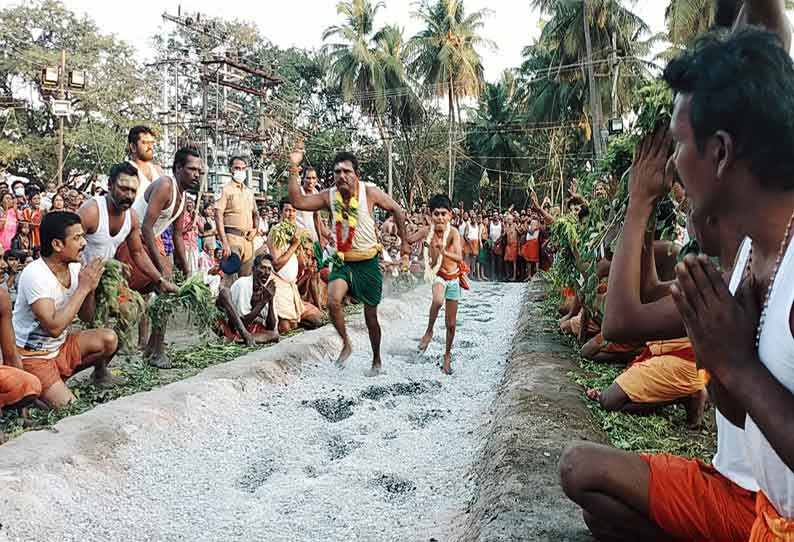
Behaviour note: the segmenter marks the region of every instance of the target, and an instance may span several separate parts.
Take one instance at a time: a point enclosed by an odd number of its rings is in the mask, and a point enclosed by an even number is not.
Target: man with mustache
[[[128,135],[128,143],[129,163],[136,168],[136,175],[139,180],[137,200],[142,198],[144,193],[150,184],[165,173],[158,165],[154,163],[154,148],[156,141],[155,135],[152,129],[147,126],[139,125],[131,128]]]
[[[114,258],[119,247],[126,242],[129,255],[136,266],[156,285],[156,289],[161,292],[177,292],[177,287],[162,274],[153,264],[144,248],[141,238],[141,227],[139,217],[131,208],[136,196],[139,182],[137,169],[131,163],[123,162],[113,166],[109,175],[107,196],[97,196],[85,202],[78,211],[85,232],[86,247],[83,253],[83,262],[87,263],[95,258],[108,259]]]
[[[187,265],[181,222],[182,215],[185,210],[186,191],[197,188],[203,169],[203,161],[197,149],[190,147],[178,149],[175,155],[172,168],[172,176],[164,175],[151,184],[145,191],[142,197],[136,198],[132,208],[143,221],[141,228],[146,250],[151,262],[164,279],[170,280],[172,273],[172,266],[166,255],[161,236],[169,225],[173,225],[174,258],[177,266],[187,277],[189,273]],[[120,246],[116,258],[130,265],[131,273],[129,280],[129,287],[142,293],[151,293],[158,285],[143,269],[139,268],[130,253],[129,243]],[[143,354],[152,365],[161,368],[171,368],[171,363],[164,353],[165,326],[152,330]]]
[[[76,399],[64,382],[75,373],[93,367],[92,381],[101,387],[118,384],[119,380],[111,375],[108,365],[117,351],[118,342],[115,332],[109,329],[71,330],[71,324],[78,315],[84,320],[90,320],[95,310],[95,292],[103,271],[103,259],[97,258],[82,266],[80,262],[86,243],[80,217],[72,212],[50,212],[44,218],[41,225],[42,257],[26,266],[19,278],[19,290],[13,313],[13,324],[18,352],[25,370],[38,378],[41,384],[41,400],[55,408],[65,406]]]

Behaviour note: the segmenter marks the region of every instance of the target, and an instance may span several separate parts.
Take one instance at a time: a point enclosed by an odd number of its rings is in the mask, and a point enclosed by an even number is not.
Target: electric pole
[[[603,122],[601,111],[601,102],[600,98],[597,94],[593,63],[591,38],[589,21],[590,17],[589,0],[583,0],[583,15],[586,49],[586,59],[589,83],[589,87],[592,121],[592,136],[594,143],[595,156],[598,161],[603,154],[601,131]]]
[[[59,116],[58,147],[58,186],[63,185],[63,166],[64,126],[64,116]],[[65,100],[66,58],[66,54],[65,50],[61,50],[61,58],[59,80],[59,100]]]

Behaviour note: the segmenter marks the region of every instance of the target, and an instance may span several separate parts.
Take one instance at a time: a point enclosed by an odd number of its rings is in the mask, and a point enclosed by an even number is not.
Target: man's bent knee
[[[108,329],[101,330],[102,335],[101,336],[103,348],[103,352],[108,355],[112,355],[117,351],[118,347],[118,337],[114,330]]]
[[[596,445],[580,442],[568,444],[561,456],[559,468],[561,486],[566,495],[576,503],[582,490],[585,486],[589,467],[592,463],[592,454]]]

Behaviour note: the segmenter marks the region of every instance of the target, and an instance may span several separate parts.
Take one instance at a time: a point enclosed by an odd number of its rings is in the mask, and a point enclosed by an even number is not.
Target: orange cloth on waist
[[[147,275],[135,264],[129,251],[127,242],[123,242],[118,248],[116,254],[116,259],[128,265],[130,272],[128,279],[128,286],[133,290],[140,291],[152,285],[154,281]],[[162,236],[155,236],[155,243],[162,260],[165,264],[166,270],[170,273],[172,266],[171,262],[167,256],[161,237]],[[155,256],[151,255],[146,247],[144,248],[152,261]]]
[[[521,252],[522,257],[528,262],[538,262],[540,258],[539,259],[540,249],[539,241],[537,238],[528,240],[522,245]]]
[[[640,457],[648,463],[650,474],[648,488],[649,512],[650,519],[670,536],[671,540],[691,541],[742,542],[748,540],[755,516],[755,494],[735,484],[718,472],[714,467],[699,460],[665,454],[651,455],[641,454]]]
[[[436,275],[447,281],[451,280],[458,279],[462,288],[469,290],[470,286],[467,275],[470,270],[469,266],[464,262],[460,262],[457,272],[451,274],[444,272],[440,268]]]
[[[78,338],[80,332],[73,332],[68,335],[65,341],[54,358],[43,358],[37,357],[33,354],[26,357],[26,351],[20,347],[19,351],[22,357],[22,363],[25,370],[35,376],[41,382],[41,389],[44,393],[54,384],[60,380],[64,381],[71,377],[82,362],[82,357]]]
[[[0,365],[0,407],[10,406],[20,402],[26,398],[40,395],[42,388],[40,381],[36,376],[23,370],[13,367],[5,365]]]
[[[758,492],[756,498],[756,518],[749,538],[750,542],[794,542],[794,519],[782,518],[763,492]]]
[[[508,243],[505,248],[504,261],[509,262],[513,262],[517,260],[518,252],[518,241],[512,243]]]
[[[671,341],[656,341],[647,343],[645,351],[620,375],[616,378],[615,382],[633,402],[644,404],[674,401],[693,394],[703,389],[706,384],[706,373],[697,369],[688,339],[678,339]]]

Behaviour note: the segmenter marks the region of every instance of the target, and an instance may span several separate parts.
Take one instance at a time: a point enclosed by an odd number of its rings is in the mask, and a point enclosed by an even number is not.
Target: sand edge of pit
[[[569,347],[562,344],[556,331],[546,325],[539,305],[544,297],[544,284],[536,279],[528,287],[528,297],[519,315],[504,377],[498,389],[493,408],[493,419],[480,458],[471,474],[477,482],[477,491],[462,526],[461,541],[507,542],[517,540],[590,541],[578,508],[566,498],[559,485],[558,463],[565,444],[575,440],[589,440],[606,444],[607,438],[585,406],[581,390],[570,380],[568,373],[576,368]]]

